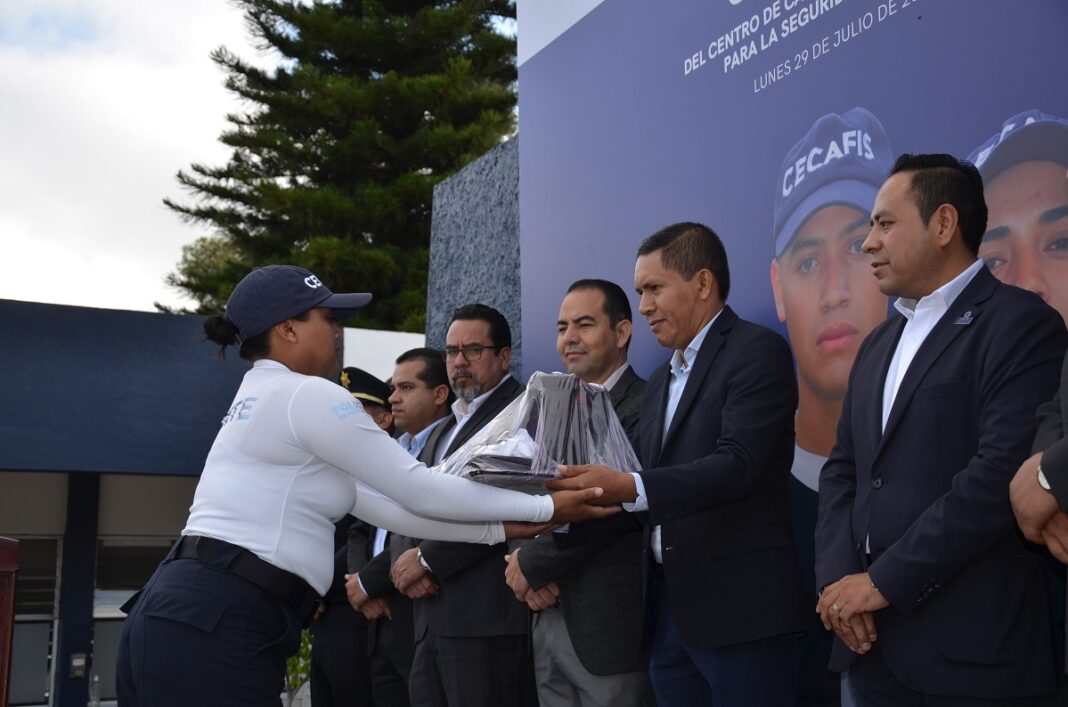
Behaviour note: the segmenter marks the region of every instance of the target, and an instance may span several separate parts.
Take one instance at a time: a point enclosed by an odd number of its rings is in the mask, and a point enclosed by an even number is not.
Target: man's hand
[[[850,650],[860,655],[867,653],[871,649],[871,645],[877,638],[875,628],[874,617],[873,613],[866,613],[856,614],[848,621],[839,620],[834,622],[833,627],[834,632]]]
[[[864,653],[871,649],[871,643],[877,640],[873,612],[888,607],[889,603],[872,583],[869,573],[866,572],[847,576],[827,586],[821,594],[816,609],[825,628],[834,631],[852,651]]]
[[[362,606],[361,611],[365,618],[369,621],[377,620],[383,617],[387,619],[391,619],[391,614],[388,602],[385,598],[369,598]]]
[[[1048,549],[1062,563],[1068,564],[1068,515],[1058,510],[1042,529],[1042,538]]]
[[[604,489],[593,485],[584,485],[569,479],[559,479],[545,483],[552,491],[555,487],[550,484],[570,483],[574,485],[566,488],[580,490],[558,490],[551,494],[554,505],[554,511],[551,521],[557,524],[595,519],[613,515],[621,511],[620,506],[603,503]]]
[[[532,589],[526,593],[525,600],[530,610],[536,612],[557,606],[559,602],[560,591],[557,583],[553,581],[536,590]]]
[[[633,475],[614,470],[602,465],[593,464],[589,465],[561,465],[557,468],[564,478],[551,480],[544,485],[552,491],[577,490],[596,488],[604,489],[593,502],[600,505],[613,505],[625,502],[634,502],[637,497],[636,484]]]
[[[518,561],[518,554],[521,548],[518,548],[511,553],[505,556],[506,565],[504,574],[506,583],[513,592],[517,600],[525,603],[527,594],[531,589],[530,585],[523,573]]]
[[[420,599],[432,596],[437,595],[439,591],[438,585],[432,575],[427,574],[409,586],[403,593],[408,599]]]
[[[1032,542],[1040,544],[1045,543],[1043,528],[1059,510],[1056,498],[1049,492],[1043,489],[1038,483],[1037,472],[1042,456],[1040,452],[1026,460],[1016,473],[1010,485],[1010,501],[1018,524],[1025,537]]]
[[[411,548],[400,555],[391,568],[391,577],[395,586],[401,593],[405,593],[408,588],[428,574],[419,561],[420,553],[419,548]]]
[[[368,600],[368,596],[360,586],[358,579],[358,573],[345,574],[345,586],[346,592],[349,602],[354,610],[360,611],[363,604]]]

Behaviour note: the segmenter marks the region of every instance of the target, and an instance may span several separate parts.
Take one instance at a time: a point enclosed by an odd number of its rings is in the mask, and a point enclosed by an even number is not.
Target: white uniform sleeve
[[[511,520],[543,522],[553,517],[554,505],[550,496],[535,496],[493,487],[458,477],[434,472],[413,458],[387,434],[378,428],[356,400],[343,388],[324,379],[311,378],[298,388],[290,403],[289,420],[294,436],[305,448],[326,462],[350,474],[356,479],[413,512],[414,516],[461,521]],[[435,537],[430,533],[414,530],[403,534],[426,538]]]
[[[411,537],[428,538],[445,541],[493,544],[504,542],[506,538],[502,524],[498,522],[475,522],[443,521],[416,515],[390,498],[370,487],[357,481],[356,503],[352,511],[353,515],[376,526]]]

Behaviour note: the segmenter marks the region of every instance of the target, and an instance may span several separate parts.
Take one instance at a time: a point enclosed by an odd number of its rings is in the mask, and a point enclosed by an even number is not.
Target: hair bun
[[[238,343],[238,330],[235,324],[230,320],[222,316],[213,315],[206,318],[203,325],[203,329],[207,339],[223,347]]]

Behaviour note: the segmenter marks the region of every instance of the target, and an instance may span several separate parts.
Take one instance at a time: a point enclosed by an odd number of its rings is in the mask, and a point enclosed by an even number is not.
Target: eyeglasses
[[[443,349],[447,360],[454,360],[462,353],[466,361],[471,362],[477,361],[481,358],[483,351],[488,349],[496,352],[505,347],[501,346],[474,344],[470,344],[463,347],[447,346]]]

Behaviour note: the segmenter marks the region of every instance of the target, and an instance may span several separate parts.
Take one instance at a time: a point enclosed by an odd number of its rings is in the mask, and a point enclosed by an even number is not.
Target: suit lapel
[[[727,334],[737,320],[735,313],[727,306],[722,312],[708,331],[689,374],[683,392],[673,416],[670,428],[664,436],[662,446],[666,448],[675,432],[693,404],[713,361],[725,342]]]
[[[981,314],[981,303],[989,297],[998,284],[995,278],[983,267],[956,299],[923,342],[909,366],[895,397],[876,455],[880,452],[902,418],[914,394],[928,372],[943,353],[962,332],[971,327]],[[883,369],[884,386],[889,363]],[[879,409],[880,421],[882,405]]]
[[[622,374],[614,387],[609,391],[610,395],[610,403],[615,410],[627,396],[627,393],[637,377],[632,368],[628,367]]]
[[[417,460],[429,466],[434,466],[435,453],[438,446],[454,427],[456,423],[455,415],[450,411],[446,420],[438,425],[430,434],[423,448],[417,456]]]
[[[670,374],[670,366],[666,364],[655,371],[648,381],[645,397],[652,400],[655,416],[651,423],[647,424],[642,419],[640,445],[644,458],[641,460],[646,469],[659,465],[662,449],[663,431]],[[643,411],[650,409],[648,404],[643,404]]]
[[[446,451],[445,457],[449,456],[483,427],[487,422],[498,414],[520,391],[521,387],[513,377],[501,383],[497,389],[475,412],[464,424],[452,441]]]

